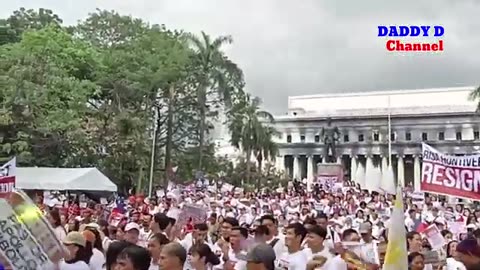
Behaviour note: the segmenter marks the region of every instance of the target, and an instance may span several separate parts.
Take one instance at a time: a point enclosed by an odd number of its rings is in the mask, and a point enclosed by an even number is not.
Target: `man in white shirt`
[[[267,238],[267,242],[266,243],[270,245],[274,250],[277,257],[277,258],[286,252],[286,247],[284,241],[281,237],[279,237],[278,227],[278,223],[276,219],[271,215],[263,215],[260,220],[261,224],[267,227],[269,231],[269,234]]]
[[[294,223],[287,226],[286,229],[285,244],[289,250],[278,258],[276,265],[278,269],[291,270],[304,270],[307,264],[308,260],[307,253],[303,250],[301,246],[304,239],[306,237],[307,231],[304,226],[300,223]]]
[[[333,258],[334,254],[331,253],[329,249],[324,246],[324,241],[328,232],[322,227],[317,225],[311,226],[308,230],[307,236],[306,237],[306,241],[308,248],[305,249],[309,262],[314,256],[320,256],[324,257],[327,261]]]

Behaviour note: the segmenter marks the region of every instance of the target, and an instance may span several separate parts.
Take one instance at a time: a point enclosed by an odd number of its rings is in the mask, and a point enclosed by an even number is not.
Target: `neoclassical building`
[[[275,126],[282,135],[278,140],[280,150],[276,162],[276,167],[284,171],[292,177],[298,179],[312,179],[316,172],[316,165],[324,161],[324,146],[321,136],[321,129],[327,125],[327,120],[331,118],[331,125],[338,127],[339,133],[336,147],[337,161],[344,165],[345,173],[350,179],[369,182],[372,177],[382,177],[389,163],[388,156],[388,137],[391,137],[391,162],[395,179],[407,183],[420,179],[421,167],[421,143],[425,142],[445,153],[461,155],[476,153],[480,153],[480,119],[476,112],[477,102],[469,99],[469,95],[475,87],[457,87],[450,88],[375,92],[300,96],[288,97],[288,114],[276,116]],[[388,132],[388,117],[390,113],[391,133]]]

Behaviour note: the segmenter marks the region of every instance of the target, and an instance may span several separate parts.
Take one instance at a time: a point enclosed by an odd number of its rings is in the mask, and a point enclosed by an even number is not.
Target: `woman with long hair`
[[[81,233],[77,232],[71,232],[64,238],[63,243],[68,251],[65,255],[65,259],[58,264],[58,270],[90,270],[88,263],[90,259],[91,254],[86,247],[86,240]]]
[[[94,237],[95,237],[93,242],[92,243],[92,257],[90,258],[90,262],[89,264],[92,270],[95,269],[102,269],[105,263],[105,257],[103,249],[102,242],[100,234],[97,230],[93,228],[89,228],[88,231],[92,233],[93,233]]]
[[[88,230],[86,230],[81,233],[86,240],[86,244],[85,247],[89,255],[88,262],[88,264],[91,270],[101,270],[103,266],[103,264],[98,265],[100,264],[96,263],[98,262],[92,261],[93,253],[93,244],[95,241],[95,237],[94,233]]]
[[[54,208],[49,211],[48,215],[48,219],[53,228],[54,228],[54,232],[58,240],[61,242],[65,239],[66,235],[66,231],[64,225],[63,227],[59,211],[57,208]]]

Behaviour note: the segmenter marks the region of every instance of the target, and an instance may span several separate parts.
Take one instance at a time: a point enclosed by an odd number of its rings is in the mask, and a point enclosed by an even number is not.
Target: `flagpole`
[[[392,138],[391,119],[391,99],[389,94],[388,97],[388,165],[389,163],[388,169],[389,171],[393,171],[392,158]],[[400,186],[402,184],[397,181],[396,187]]]

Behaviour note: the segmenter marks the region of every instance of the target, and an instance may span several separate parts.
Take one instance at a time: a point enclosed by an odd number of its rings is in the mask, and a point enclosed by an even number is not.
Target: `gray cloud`
[[[480,2],[473,0],[452,1],[448,0],[413,0],[395,1],[373,0],[356,1],[348,0],[303,0],[299,1],[285,0],[138,0],[66,1],[46,0],[20,0],[3,3],[0,15],[4,17],[19,7],[36,8],[43,7],[53,9],[69,24],[84,18],[96,8],[109,9],[141,18],[152,23],[163,23],[172,28],[179,28],[194,32],[204,30],[213,35],[231,34],[236,42],[226,50],[229,56],[239,63],[245,72],[249,91],[263,99],[265,107],[275,113],[286,112],[287,96],[307,94],[453,86],[479,84],[480,59],[476,49],[480,47],[480,21],[475,18],[480,10]],[[419,53],[400,54],[386,52],[385,39],[377,37],[377,26],[390,24],[439,24],[445,27],[445,52],[439,54]]]

